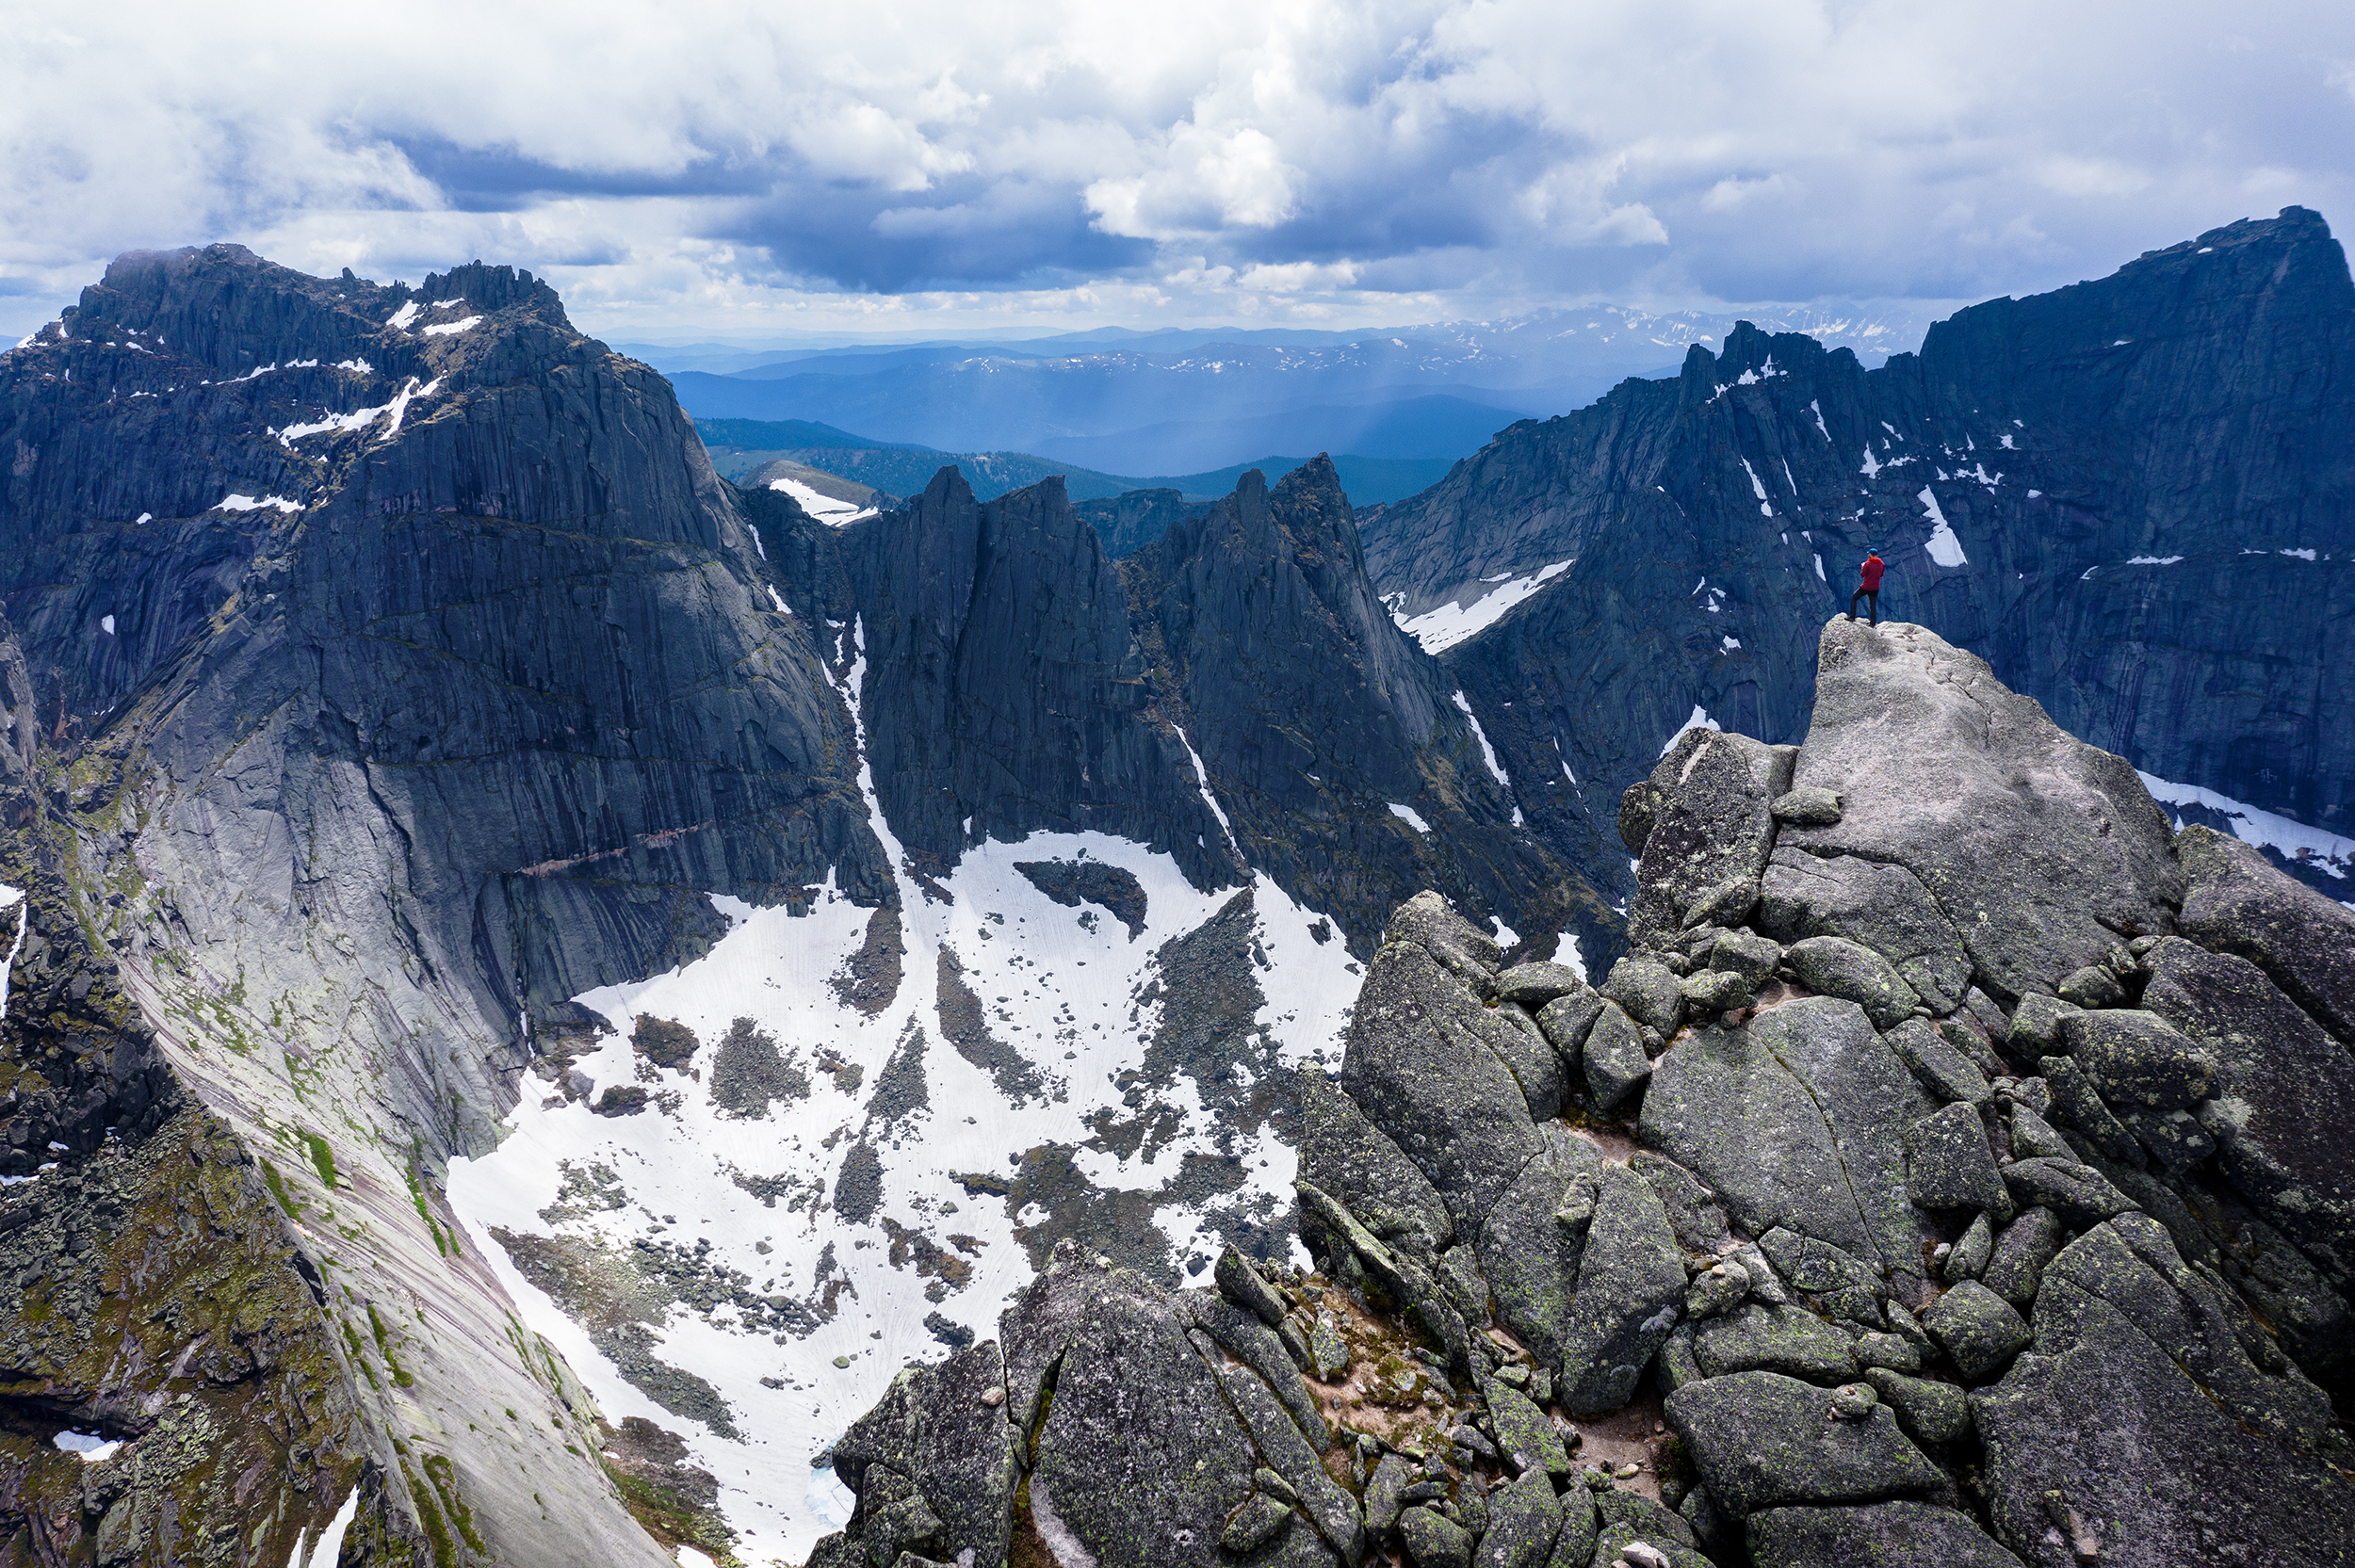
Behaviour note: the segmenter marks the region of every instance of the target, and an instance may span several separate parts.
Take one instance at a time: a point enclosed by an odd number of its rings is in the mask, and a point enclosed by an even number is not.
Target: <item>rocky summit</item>
[[[1826,626],[1811,728],[1795,748],[1696,730],[1625,796],[1620,825],[1639,865],[1635,946],[1595,988],[1559,965],[1516,963],[1432,893],[1399,907],[1366,974],[1337,1076],[1306,1078],[1298,1199],[1313,1269],[1223,1254],[1210,1281],[1177,1292],[1068,1242],[1002,1315],[996,1338],[907,1371],[831,1452],[858,1509],[813,1563],[1359,1564],[1792,1568],[2335,1563],[2355,1560],[2355,1457],[2340,1410],[2355,1385],[2347,1307],[2355,1065],[2341,1019],[2355,917],[2205,827],[2176,829],[2122,761],[2071,737],[1976,658],[1916,624]]]
[[[577,331],[544,282],[480,262],[410,283],[305,276],[234,246],[130,254],[0,364],[0,1517],[7,1561],[51,1565],[1111,1564],[2323,1563],[2350,1551],[2355,943],[2344,841],[2260,809],[2337,820],[2344,676],[2328,635],[2345,566],[2347,267],[2318,221],[2294,213],[2159,252],[2080,291],[1978,307],[1870,375],[1807,340],[1746,333],[1573,417],[1513,430],[1422,498],[1362,512],[1323,459],[1210,502],[1077,508],[1053,478],[983,501],[949,467],[901,505],[723,481],[662,378]],[[1892,553],[1891,616],[1853,624],[1808,558],[1875,539]],[[2170,576],[2167,539],[2230,512],[2196,564]]]

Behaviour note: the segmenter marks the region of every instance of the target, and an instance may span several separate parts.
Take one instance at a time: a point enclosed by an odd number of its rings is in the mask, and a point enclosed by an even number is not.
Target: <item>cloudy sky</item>
[[[390,8],[12,1],[0,8],[0,331],[29,331],[122,250],[235,239],[289,266],[403,279],[478,255],[548,274],[587,329],[637,341],[1243,323],[1349,326],[1453,319],[1595,298],[1656,305],[1857,299],[1961,300],[2072,282],[2217,224],[2299,202],[2355,225],[2355,7],[2339,0],[2228,6],[2046,0],[1829,4],[1795,0],[1198,0],[1168,6],[1054,0],[839,0],[835,5],[415,3]]]

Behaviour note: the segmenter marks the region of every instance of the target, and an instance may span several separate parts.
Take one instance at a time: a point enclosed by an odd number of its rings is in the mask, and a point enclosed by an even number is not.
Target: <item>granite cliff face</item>
[[[2097,283],[1973,307],[1932,328],[1920,350],[1873,370],[1804,336],[1736,330],[1716,355],[1695,347],[1677,380],[1626,382],[1590,409],[1513,427],[1432,490],[1370,519],[1364,547],[1374,582],[1461,681],[1544,841],[1599,882],[1626,886],[1609,825],[1616,796],[1682,724],[1701,719],[1778,742],[1806,734],[1811,698],[1811,626],[1845,603],[1868,546],[1890,560],[1881,613],[1931,625],[2042,703],[2066,728],[2177,786],[2170,799],[2199,819],[2198,788],[2346,836],[2355,817],[2355,692],[2331,644],[2349,614],[2355,510],[2355,291],[2343,251],[2317,214],[2295,208],[2150,253]],[[2346,894],[2346,865],[2313,879]]]
[[[1299,1192],[1314,1271],[1223,1255],[1210,1286],[1176,1292],[1067,1246],[1003,1314],[998,1339],[906,1372],[831,1454],[859,1507],[813,1562],[1518,1564],[1982,1565],[2346,1562],[2355,1528],[2347,1428],[2350,1059],[2344,1031],[2355,917],[2207,828],[2176,829],[2121,760],[2074,739],[1975,658],[1916,624],[1824,629],[1811,727],[1797,748],[1690,731],[1623,800],[1625,844],[1640,856],[1636,945],[1596,989],[1551,963],[1513,964],[1434,894],[1403,904],[1366,976],[1337,1080],[1308,1079]]]

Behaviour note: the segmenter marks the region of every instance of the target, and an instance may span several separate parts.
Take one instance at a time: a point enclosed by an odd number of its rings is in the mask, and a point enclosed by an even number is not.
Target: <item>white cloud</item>
[[[550,274],[585,323],[618,333],[1000,319],[1077,307],[1134,324],[1289,313],[1378,322],[1410,299],[1437,314],[1481,314],[1609,290],[1656,299],[1978,295],[2052,286],[2230,219],[2299,201],[2343,219],[2355,206],[2355,8],[2310,0],[2243,10],[2220,43],[2209,8],[2158,3],[2126,24],[2092,0],[1992,0],[1965,8],[1857,0],[1213,0],[1161,10],[1087,0],[989,8],[929,0],[785,8],[740,0],[688,8],[544,0],[490,8],[428,0],[395,14],[275,3],[219,8],[23,0],[0,14],[0,331],[29,331],[122,249],[235,238],[296,267],[392,277],[483,255]]]

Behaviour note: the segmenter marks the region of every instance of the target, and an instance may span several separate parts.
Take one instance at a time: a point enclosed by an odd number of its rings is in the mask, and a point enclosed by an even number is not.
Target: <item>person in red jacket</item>
[[[1885,564],[1876,552],[1868,550],[1868,556],[1860,565],[1860,584],[1852,594],[1847,612],[1847,619],[1853,622],[1857,599],[1863,596],[1867,601],[1871,625],[1877,626],[1877,599]]]

